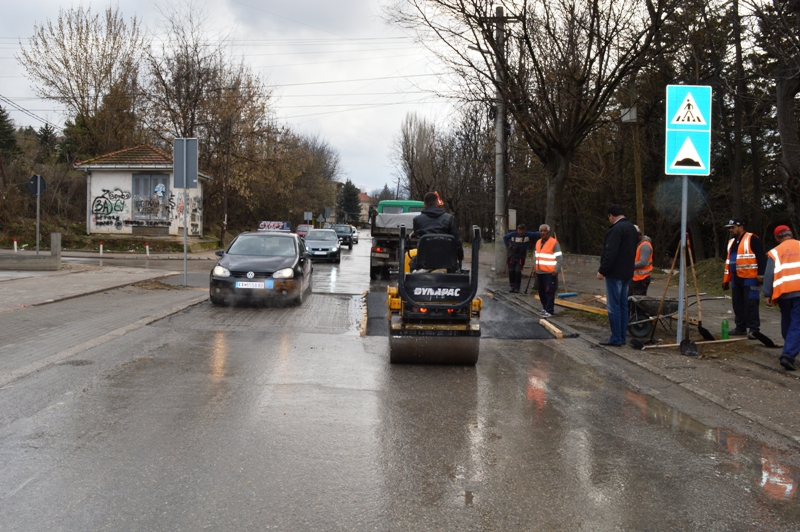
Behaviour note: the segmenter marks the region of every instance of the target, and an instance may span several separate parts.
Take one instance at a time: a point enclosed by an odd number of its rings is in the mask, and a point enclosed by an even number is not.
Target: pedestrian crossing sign
[[[706,176],[710,174],[711,132],[711,86],[668,85],[667,89],[666,108],[666,129],[665,174],[670,175],[693,175]]]

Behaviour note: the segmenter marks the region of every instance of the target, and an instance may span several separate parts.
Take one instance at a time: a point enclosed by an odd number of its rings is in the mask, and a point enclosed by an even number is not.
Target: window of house
[[[168,221],[170,217],[170,201],[169,174],[133,174],[132,195],[132,219],[137,220],[153,220]]]

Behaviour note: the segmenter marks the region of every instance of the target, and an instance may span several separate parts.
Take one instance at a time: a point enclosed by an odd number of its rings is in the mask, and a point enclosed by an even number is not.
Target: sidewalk
[[[617,348],[600,346],[599,342],[607,340],[610,335],[606,317],[556,306],[556,315],[547,320],[567,333],[576,333],[593,348],[621,357],[761,426],[783,436],[796,445],[800,445],[800,419],[796,402],[800,394],[800,372],[787,372],[777,363],[781,348],[767,348],[756,340],[703,346],[699,344],[699,357],[682,356],[678,347],[640,350],[627,346]],[[579,294],[564,300],[582,303],[596,296],[605,295],[605,283],[596,279],[596,265],[590,263],[565,269],[569,291]],[[509,294],[507,277],[499,275],[490,284],[496,298],[535,315],[542,309],[531,284],[528,294]],[[730,299],[701,301],[703,324],[716,338],[720,338],[721,320],[726,317],[732,330],[734,326]],[[780,312],[761,303],[761,331],[779,345],[783,344],[780,332]],[[660,298],[663,293],[667,275],[655,274],[647,295]],[[665,330],[660,324],[654,337],[658,343],[676,343],[676,330]],[[481,257],[481,266],[488,270],[493,265],[491,253]],[[690,338],[696,342],[702,341],[696,326],[689,324]],[[666,295],[677,299],[677,287],[670,287]],[[690,308],[690,318],[697,318],[696,305]],[[563,280],[559,279],[559,292],[563,292]],[[690,285],[690,295],[695,289]]]
[[[20,378],[131,332],[207,299],[207,289],[176,287],[162,290],[163,285],[132,287],[134,283],[178,275],[179,271],[66,264],[61,271],[47,272],[1,272],[14,275],[0,276],[0,388]]]

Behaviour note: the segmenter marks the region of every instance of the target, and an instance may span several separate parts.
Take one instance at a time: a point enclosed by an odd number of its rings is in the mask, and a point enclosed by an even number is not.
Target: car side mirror
[[[223,255],[225,254],[224,250],[217,250],[216,252],[215,250],[215,255],[219,257],[225,256]]]
[[[312,257],[312,256],[309,252],[305,251],[307,252],[303,252],[302,256],[307,259]]]

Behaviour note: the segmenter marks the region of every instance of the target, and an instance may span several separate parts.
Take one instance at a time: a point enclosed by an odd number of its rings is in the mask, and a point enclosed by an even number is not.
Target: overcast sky
[[[396,181],[390,157],[391,146],[407,113],[414,112],[431,119],[441,119],[449,107],[426,91],[437,84],[436,65],[428,52],[400,31],[387,25],[381,18],[380,0],[219,0],[194,3],[209,16],[215,31],[232,36],[232,55],[243,57],[275,90],[277,119],[303,134],[317,134],[340,153],[343,180],[348,178],[368,193]],[[57,20],[59,8],[80,5],[91,6],[93,12],[102,12],[110,3],[85,0],[81,3],[52,0],[5,1],[0,20],[0,95],[49,122],[62,125],[65,120],[56,104],[38,99],[14,56],[18,54],[20,40],[25,46],[36,24]],[[158,7],[177,1],[119,0],[116,4],[127,21],[135,15],[156,38],[161,17]],[[43,123],[1,101],[17,126],[32,126],[38,129]]]

